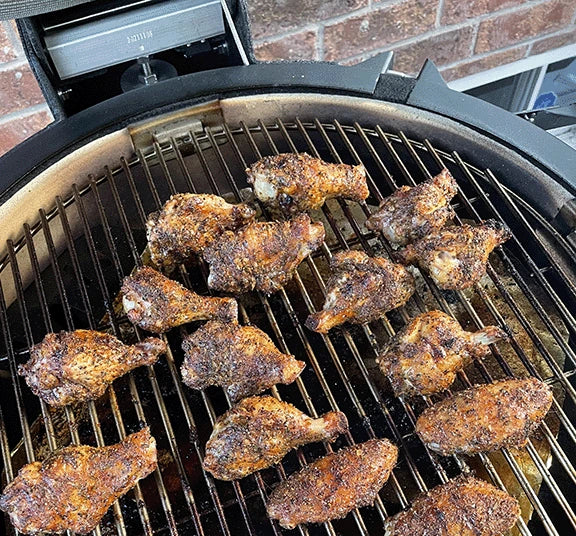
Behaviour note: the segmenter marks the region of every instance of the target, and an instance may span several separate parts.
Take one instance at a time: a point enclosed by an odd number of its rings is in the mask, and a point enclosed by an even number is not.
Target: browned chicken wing
[[[150,215],[147,224],[148,245],[152,262],[157,266],[171,271],[177,263],[183,263],[189,260],[196,254],[201,254],[206,246],[217,240],[225,230],[233,230],[253,220],[256,211],[244,204],[232,205],[217,195],[184,193],[173,195],[165,204],[161,210]]]
[[[262,158],[247,169],[248,181],[253,186],[256,197],[265,204],[282,209],[290,213],[319,209],[328,198],[342,197],[355,201],[362,201],[368,197],[369,193],[366,181],[366,172],[363,165],[354,166],[328,163],[304,153],[287,153]]]
[[[464,331],[456,320],[441,311],[431,311],[417,316],[403,329],[394,336],[377,359],[382,372],[388,376],[396,396],[409,395],[429,395],[447,389],[454,382],[457,372],[461,370],[474,359],[479,359],[485,356],[489,350],[488,345],[507,337],[506,332],[495,326],[489,326],[474,333]]]
[[[494,220],[488,220],[481,225],[473,226],[465,224],[436,231],[410,245],[397,253],[399,260],[406,264],[418,264],[420,268],[427,272],[441,289],[463,290],[473,285],[485,274],[488,257],[492,250],[510,238],[510,231],[502,224]]]
[[[520,508],[518,502],[506,492],[498,489],[486,482],[472,477],[459,477],[434,488],[424,495],[419,496],[409,509],[388,519],[386,523],[386,536],[500,536],[512,528],[520,517]]]
[[[233,403],[241,398],[259,393],[277,383],[290,384],[297,378],[305,367],[305,363],[297,360],[293,356],[280,352],[266,333],[253,326],[241,326],[235,323],[226,323],[212,320],[183,340],[182,347],[186,356],[181,369],[183,382],[194,389],[202,389],[211,385],[216,385],[224,387]]]
[[[50,405],[63,406],[76,402],[98,398],[103,395],[107,388],[115,379],[140,366],[154,364],[160,355],[166,351],[166,345],[162,340],[155,338],[148,338],[141,342],[131,346],[125,345],[115,337],[108,334],[90,330],[77,330],[72,332],[53,333],[46,335],[43,341],[32,348],[29,361],[18,369],[19,374],[23,376],[32,391]]]
[[[392,245],[402,246],[427,235],[432,231],[442,228],[447,221],[454,217],[454,212],[450,205],[450,200],[457,194],[457,184],[448,170],[444,169],[440,174],[414,187],[403,186],[391,195],[382,201],[377,212],[372,215],[366,223],[366,227],[372,230],[381,232]]]
[[[267,511],[270,518],[278,520],[281,526],[290,529],[302,523],[319,523],[344,517],[354,509],[370,505],[374,502],[379,491],[388,479],[397,459],[398,449],[386,439],[374,439],[364,443],[351,446],[336,453],[332,453],[312,463],[279,484],[270,496],[267,506]]]
[[[318,248],[324,240],[325,232],[322,223],[312,223],[308,215],[302,214],[290,220],[282,222],[254,222],[235,232],[227,231],[205,250],[204,257],[211,266],[207,284],[213,289],[238,294],[256,289],[268,294],[280,290],[293,276],[296,269],[303,259]]]
[[[279,462],[291,450],[305,444],[320,441],[334,441],[338,435],[346,432],[348,428],[346,416],[340,412],[330,412],[316,419],[310,417],[290,404],[278,400],[270,396],[256,396],[244,399],[218,418],[206,447],[206,454],[203,465],[205,469],[221,480],[232,480],[242,478],[254,472],[271,466]]]
[[[401,306],[406,303],[415,290],[414,278],[402,265],[393,263],[382,257],[370,257],[361,251],[342,251],[333,256],[331,263],[332,274],[326,284],[327,294],[323,310],[309,316],[305,324],[309,329],[322,333],[328,332],[331,328],[347,322],[358,324],[373,321],[386,312]]]
[[[231,298],[207,297],[198,295],[180,284],[166,277],[150,267],[138,267],[131,276],[125,278],[121,290],[123,297],[123,307],[130,321],[145,330],[156,333],[162,333],[174,327],[190,322],[217,318],[228,321],[237,320],[238,308],[237,301]]]
[[[75,446],[66,447],[55,452],[41,463],[37,461],[24,466],[13,481],[5,488],[0,500],[0,509],[8,513],[12,524],[20,531],[27,534],[33,534],[41,532],[62,533],[68,530],[76,533],[85,534],[94,529],[113,502],[130,490],[139,481],[157,468],[156,444],[148,428],[130,435],[119,443],[105,447]]]
[[[542,422],[552,403],[552,391],[547,385],[535,378],[502,380],[490,384],[476,386],[457,393],[452,397],[445,399],[426,409],[417,420],[416,431],[424,443],[431,449],[443,455],[460,454],[473,454],[492,451],[505,447],[521,447],[525,445],[530,435]]]

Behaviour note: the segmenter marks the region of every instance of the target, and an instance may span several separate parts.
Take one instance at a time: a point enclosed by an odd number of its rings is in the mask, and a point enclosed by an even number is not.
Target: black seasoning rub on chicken
[[[123,295],[123,307],[130,321],[141,328],[154,333],[162,333],[174,327],[190,322],[202,320],[219,319],[230,321],[236,320],[238,315],[238,305],[235,299],[229,298],[209,297],[201,296],[188,289],[177,282],[166,277],[150,267],[139,267],[129,276],[124,279],[121,291]]]
[[[520,515],[520,508],[517,500],[504,491],[498,489],[486,482],[472,477],[459,477],[434,488],[427,493],[416,498],[409,509],[394,516],[386,521],[385,536],[501,536],[515,525]]]
[[[78,330],[71,332],[52,333],[47,335],[43,341],[32,348],[29,361],[18,368],[18,373],[23,376],[32,391],[50,405],[63,406],[76,402],[98,398],[103,395],[109,385],[117,378],[138,367],[155,363],[160,355],[166,351],[166,345],[162,340],[155,338],[148,338],[141,342],[131,346],[126,345],[112,335],[90,330]]]
[[[232,480],[242,478],[254,472],[271,466],[279,462],[291,450],[305,444],[320,441],[332,441],[349,429],[345,414],[338,412],[330,412],[316,419],[310,417],[288,403],[279,401],[271,396],[257,396],[245,398],[217,419],[212,434],[206,445],[206,453],[203,465],[205,469],[221,480]]]
[[[182,347],[186,356],[181,369],[183,382],[194,389],[202,389],[212,385],[223,386],[233,402],[247,396],[257,394],[278,383],[289,384],[297,378],[305,367],[305,363],[297,360],[293,356],[280,352],[266,333],[253,326],[241,326],[235,323],[226,323],[212,320],[184,339]]]
[[[379,491],[388,479],[397,459],[398,449],[386,439],[374,439],[364,443],[352,446],[330,454],[312,463],[279,484],[270,496],[267,506],[267,511],[270,518],[277,519],[282,527],[289,529],[303,523],[319,523],[344,517],[354,509],[373,504]]]
[[[359,324],[372,321],[389,311],[405,304],[415,290],[414,278],[402,265],[393,263],[381,257],[370,257],[361,251],[346,251],[335,254],[331,261],[332,274],[327,283],[327,295],[323,310],[309,316],[305,324],[309,329],[322,333],[328,332],[331,328],[347,322]]]
[[[391,195],[382,201],[378,210],[366,221],[366,228],[381,232],[392,245],[403,246],[413,241],[424,237],[431,232],[442,228],[447,221],[454,217],[454,212],[449,202],[457,194],[457,184],[448,170],[444,169],[436,176],[414,187],[402,186]]]
[[[368,197],[369,193],[366,181],[366,171],[363,165],[354,166],[328,163],[304,153],[287,153],[262,158],[246,170],[249,183],[253,185],[255,195],[262,202],[273,207],[279,207],[289,213],[302,212],[321,208],[328,198],[341,197],[356,201],[362,201]]]
[[[441,311],[431,311],[417,316],[392,338],[376,360],[384,374],[388,376],[396,396],[409,395],[430,395],[446,389],[454,382],[457,372],[461,370],[474,359],[480,359],[490,351],[488,345],[507,337],[506,332],[495,326],[489,326],[474,333],[464,331],[456,320]]]
[[[85,534],[94,529],[113,502],[130,490],[135,484],[157,468],[156,443],[146,428],[128,436],[119,443],[106,447],[72,446],[63,448],[55,452],[42,462],[37,461],[24,466],[13,481],[5,489],[0,498],[0,509],[8,513],[12,524],[20,531],[27,534],[46,533],[62,533],[69,530],[75,533]]]
[[[416,431],[423,442],[431,449],[443,455],[460,454],[473,454],[492,451],[505,447],[521,447],[526,444],[530,435],[540,424],[550,408],[553,398],[552,391],[547,385],[535,378],[502,380],[489,384],[476,386],[457,393],[453,396],[443,400],[426,409],[417,420]]]

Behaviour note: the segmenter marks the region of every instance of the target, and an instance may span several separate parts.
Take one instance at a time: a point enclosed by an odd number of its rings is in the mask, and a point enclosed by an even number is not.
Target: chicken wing
[[[391,195],[382,201],[378,210],[366,221],[366,228],[381,232],[392,245],[403,246],[428,234],[443,227],[448,220],[454,217],[454,212],[449,202],[457,194],[457,183],[447,169],[443,169],[441,173],[434,177],[413,187],[403,186]]]
[[[147,231],[148,245],[152,261],[155,265],[170,271],[178,263],[183,263],[190,260],[195,254],[201,254],[206,246],[218,239],[225,230],[233,230],[253,220],[256,212],[245,204],[231,205],[218,195],[185,193],[174,195],[168,200],[160,211],[150,214],[147,224]]]
[[[296,269],[303,259],[318,248],[324,240],[325,232],[322,223],[312,223],[308,215],[302,214],[290,220],[282,222],[254,222],[235,232],[227,231],[215,242],[205,249],[204,256],[210,267],[208,282],[210,288],[235,294],[239,294],[256,289],[268,294],[278,291],[292,278]]]
[[[205,469],[221,480],[232,480],[242,478],[254,472],[271,466],[277,463],[291,450],[305,444],[320,441],[333,441],[339,435],[346,432],[348,428],[346,416],[340,412],[330,412],[316,419],[310,417],[290,404],[278,400],[270,396],[257,396],[243,399],[223,415],[218,418],[206,447],[206,453],[203,465]]]
[[[305,363],[297,360],[293,356],[280,352],[266,333],[255,327],[217,321],[211,321],[183,340],[182,347],[186,356],[181,369],[183,383],[195,389],[202,389],[210,385],[223,386],[234,403],[241,398],[259,393],[277,383],[290,384],[297,378],[305,367]]]
[[[463,290],[473,285],[485,274],[488,257],[492,250],[509,239],[511,235],[509,230],[502,224],[494,220],[487,220],[482,225],[474,226],[465,224],[436,231],[408,246],[403,250],[397,252],[397,259],[406,264],[418,264],[420,268],[427,272],[441,289]]]
[[[310,315],[305,323],[308,328],[321,333],[326,333],[333,327],[348,321],[356,324],[369,322],[378,318],[386,312],[401,306],[406,303],[415,290],[414,278],[402,265],[393,263],[381,257],[370,257],[361,251],[346,251],[335,254],[331,262],[332,274],[327,283],[327,295],[323,310]]]
[[[238,307],[236,300],[229,298],[210,297],[200,296],[176,282],[166,277],[150,267],[138,267],[131,276],[125,278],[121,290],[123,297],[123,307],[130,321],[141,328],[154,333],[162,333],[174,327],[190,322],[217,318],[228,321],[233,321],[237,319]]]
[[[29,361],[18,368],[18,373],[23,376],[32,391],[50,405],[63,406],[76,402],[98,398],[103,395],[107,388],[115,379],[140,366],[154,364],[160,355],[166,351],[166,345],[161,339],[149,338],[132,346],[125,345],[115,337],[108,334],[90,330],[78,330],[71,332],[49,333],[42,342],[31,348]]]
[[[409,509],[388,519],[385,528],[385,536],[501,536],[514,526],[520,515],[520,508],[517,500],[504,491],[498,489],[486,482],[472,477],[458,477],[434,488],[424,495],[417,497]]]
[[[12,524],[20,531],[27,534],[35,534],[41,532],[62,533],[68,530],[76,533],[85,534],[94,529],[113,502],[130,490],[135,484],[157,468],[156,443],[146,427],[139,432],[129,435],[122,442],[106,447],[72,446],[63,448],[55,452],[41,463],[37,461],[24,466],[13,481],[5,488],[0,500],[0,509],[8,513]]]
[[[418,316],[392,338],[386,347],[376,360],[384,374],[388,376],[396,396],[409,395],[429,395],[447,389],[454,382],[457,372],[461,370],[474,359],[479,359],[485,356],[489,350],[488,345],[507,337],[506,332],[495,326],[489,326],[474,333],[464,331],[456,320],[441,311],[431,311]]]
[[[328,198],[342,197],[355,201],[362,201],[368,197],[369,193],[366,181],[366,171],[363,165],[354,166],[328,163],[304,153],[287,153],[262,158],[247,169],[248,183],[253,184],[254,192],[258,199],[269,206],[278,207],[289,213],[293,213],[319,209]]]
[[[553,397],[551,389],[545,384],[535,378],[502,380],[490,384],[476,386],[457,393],[452,397],[445,399],[426,409],[417,420],[416,431],[423,442],[431,449],[443,455],[460,454],[473,454],[492,451],[505,447],[521,447],[525,445],[530,435],[540,424],[551,406]]]
[[[270,496],[267,506],[268,517],[277,519],[282,527],[290,529],[302,523],[319,523],[344,517],[354,509],[370,505],[374,502],[379,491],[388,479],[397,459],[398,449],[386,439],[374,439],[361,444],[355,445],[330,454],[312,463],[279,484]]]

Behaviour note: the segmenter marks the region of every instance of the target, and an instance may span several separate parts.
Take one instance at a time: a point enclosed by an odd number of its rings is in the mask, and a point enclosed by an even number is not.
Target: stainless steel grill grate
[[[111,444],[148,422],[158,443],[161,469],[118,502],[104,520],[96,534],[278,534],[284,531],[267,519],[263,504],[276,481],[329,450],[375,437],[389,437],[401,447],[400,461],[374,507],[362,509],[342,521],[295,529],[302,534],[381,534],[383,519],[406,506],[416,494],[471,468],[522,499],[523,519],[517,526],[520,534],[565,534],[576,529],[574,506],[576,430],[574,426],[576,351],[574,249],[524,201],[504,188],[489,170],[478,170],[457,155],[436,149],[427,141],[408,140],[403,134],[338,124],[283,122],[273,124],[212,129],[167,143],[110,169],[102,178],[91,177],[85,188],[75,188],[68,199],[57,199],[52,212],[41,211],[36,226],[25,225],[21,241],[7,244],[8,254],[0,265],[0,381],[0,441],[5,480],[10,481],[21,466],[69,443]],[[407,305],[368,326],[349,327],[323,336],[302,328],[306,315],[322,305],[328,258],[339,248],[360,247],[371,253],[390,253],[386,242],[362,227],[371,207],[331,200],[316,217],[324,220],[328,237],[320,253],[304,262],[293,282],[275,296],[247,295],[241,299],[241,321],[254,323],[272,335],[280,349],[308,362],[302,377],[291,386],[279,386],[273,393],[315,416],[329,410],[343,410],[349,417],[351,432],[332,445],[310,445],[290,454],[281,465],[234,483],[216,481],[201,469],[200,459],[215,418],[229,406],[221,389],[194,392],[181,384],[178,369],[183,328],[167,334],[171,350],[156,366],[140,369],[117,381],[102,400],[57,411],[39,402],[15,374],[17,364],[27,360],[29,347],[42,339],[46,332],[84,327],[108,331],[129,341],[142,337],[120,313],[117,294],[122,278],[143,260],[146,214],[158,209],[171,194],[181,191],[211,192],[241,198],[245,193],[244,168],[263,154],[303,150],[332,161],[363,162],[368,170],[373,206],[401,184],[420,182],[447,166],[461,185],[456,206],[459,221],[494,217],[509,224],[516,236],[493,255],[486,279],[469,292],[440,292],[426,276],[419,279],[419,290]],[[435,307],[453,315],[471,329],[497,323],[511,334],[510,343],[497,345],[483,363],[476,363],[460,375],[454,389],[506,376],[536,375],[554,387],[555,401],[550,415],[526,448],[473,458],[439,457],[425,449],[413,432],[416,417],[432,399],[404,401],[392,397],[374,364],[375,351],[415,314]],[[180,271],[179,278],[196,291],[205,292],[206,267],[200,265]]]

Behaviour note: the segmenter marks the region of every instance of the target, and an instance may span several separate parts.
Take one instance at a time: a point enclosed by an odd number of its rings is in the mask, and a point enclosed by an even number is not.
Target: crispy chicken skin
[[[288,403],[279,401],[271,396],[257,396],[245,398],[217,419],[211,436],[206,445],[206,453],[203,465],[205,469],[221,480],[232,480],[242,478],[254,472],[271,466],[279,462],[291,450],[305,444],[320,441],[333,441],[339,435],[348,431],[348,423],[345,415],[340,412],[330,412],[316,419],[310,417]]]
[[[366,221],[366,228],[381,232],[392,245],[403,246],[415,240],[422,238],[431,232],[442,228],[447,221],[455,216],[449,201],[457,194],[457,183],[447,169],[443,169],[441,173],[430,179],[413,187],[403,186],[391,195],[382,201],[378,210]]]
[[[488,345],[507,337],[506,332],[495,326],[489,326],[474,333],[464,331],[456,320],[441,311],[431,311],[419,315],[393,337],[376,360],[384,374],[388,376],[396,396],[429,395],[445,390],[454,382],[457,372],[461,370],[474,359],[480,359],[490,351]]]
[[[33,534],[41,532],[62,533],[69,530],[75,533],[85,534],[94,529],[113,502],[130,490],[139,481],[157,468],[156,444],[147,427],[139,432],[129,435],[119,443],[107,447],[72,446],[63,448],[53,453],[41,463],[37,461],[24,466],[13,481],[5,488],[0,500],[0,508],[9,514],[12,524],[20,531],[27,534]]]
[[[492,250],[509,239],[511,235],[509,230],[502,224],[494,220],[487,220],[483,224],[476,226],[467,225],[455,226],[436,231],[408,246],[397,253],[397,259],[406,264],[417,264],[422,269],[429,273],[438,286],[443,289],[460,290],[468,288],[476,283],[485,274],[488,257]]]
[[[547,385],[535,378],[502,380],[489,384],[476,386],[457,393],[452,397],[445,399],[426,409],[417,420],[416,431],[423,442],[431,449],[443,455],[460,454],[473,454],[492,451],[505,447],[521,447],[525,445],[530,435],[542,422],[552,403],[552,391]]]
[[[126,345],[112,335],[90,330],[78,330],[71,332],[49,333],[42,342],[31,348],[29,361],[18,368],[18,373],[24,377],[31,390],[48,404],[55,406],[63,406],[76,402],[98,398],[103,395],[107,388],[115,379],[140,366],[154,364],[160,355],[166,351],[166,345],[162,340],[155,338],[148,338],[141,342],[131,346]]]
[[[302,212],[321,208],[327,198],[342,197],[355,201],[362,201],[368,197],[369,193],[366,181],[366,171],[363,165],[354,166],[328,163],[304,153],[287,153],[265,157],[251,165],[246,171],[249,183],[253,185],[255,194],[258,199],[269,206],[278,207],[289,213]]]
[[[229,298],[209,297],[201,296],[188,289],[177,282],[170,279],[150,267],[139,267],[129,276],[124,279],[121,291],[123,295],[123,307],[130,321],[141,328],[154,333],[162,333],[172,328],[186,323],[200,320],[221,319],[227,321],[233,321],[237,319],[238,313],[238,305],[235,299]]]
[[[297,378],[305,367],[305,363],[297,360],[291,355],[280,352],[266,333],[253,326],[241,326],[235,323],[226,323],[219,321],[210,321],[183,340],[182,346],[185,356],[181,370],[183,382],[191,388],[202,389],[210,385],[216,385],[224,387],[233,403],[244,397],[257,394],[278,383],[289,384]]]
[[[177,263],[183,263],[189,260],[196,254],[201,254],[206,246],[218,239],[225,230],[233,230],[253,220],[256,212],[245,204],[231,205],[217,195],[184,193],[174,195],[168,200],[160,211],[150,214],[147,224],[148,245],[152,261],[155,265],[168,271],[172,270]]]
[[[319,523],[344,517],[354,509],[370,505],[374,502],[379,491],[388,479],[397,459],[398,449],[386,439],[374,439],[364,443],[352,446],[330,454],[312,463],[279,484],[270,496],[267,506],[268,517],[277,519],[282,527],[290,529],[302,523]]]
[[[312,223],[308,215],[302,214],[288,221],[278,222],[252,222],[236,232],[226,231],[219,239],[206,248],[204,256],[210,267],[208,282],[209,288],[234,294],[239,294],[256,289],[268,294],[278,291],[292,278],[296,269],[303,259],[318,248],[324,240],[325,232],[322,223]]]
[[[386,312],[406,304],[415,289],[414,277],[402,265],[393,263],[381,257],[370,257],[361,251],[343,251],[334,255],[331,261],[332,274],[326,284],[327,294],[323,310],[310,315],[305,323],[308,328],[321,333],[327,333],[331,328],[347,322],[358,324],[373,321]]]
[[[436,487],[415,499],[411,507],[387,520],[385,530],[385,536],[500,536],[512,528],[520,517],[520,508],[517,500],[504,491],[498,489],[487,482],[471,477],[461,476]]]

